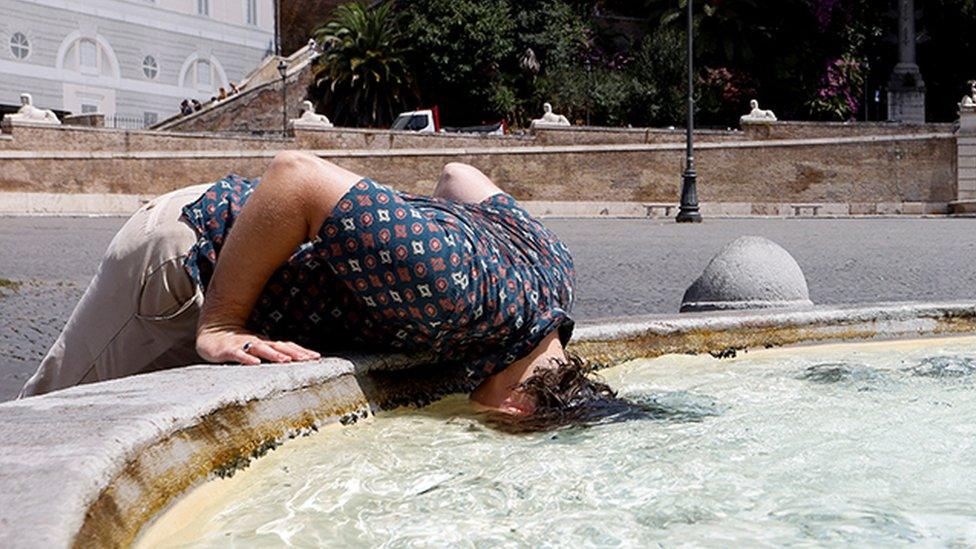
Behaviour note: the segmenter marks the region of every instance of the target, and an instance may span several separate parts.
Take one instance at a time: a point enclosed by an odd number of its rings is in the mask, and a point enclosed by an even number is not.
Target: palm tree
[[[322,45],[324,52],[318,59],[314,72],[314,80],[310,93],[339,125],[380,126],[388,124],[407,102],[414,100],[417,96],[406,61],[407,46],[405,38],[400,29],[400,19],[392,10],[390,2],[371,9],[357,3],[348,3],[338,6],[332,20],[314,32],[315,39]]]

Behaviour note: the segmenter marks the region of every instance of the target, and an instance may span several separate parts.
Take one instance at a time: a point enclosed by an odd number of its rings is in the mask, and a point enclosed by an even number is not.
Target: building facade
[[[150,125],[179,111],[181,100],[191,98],[206,101],[233,82],[238,82],[273,51],[274,27],[274,0],[0,0],[0,103],[5,111],[19,105],[21,92],[31,93],[37,107],[76,114],[97,112],[104,114],[108,125],[139,128]]]

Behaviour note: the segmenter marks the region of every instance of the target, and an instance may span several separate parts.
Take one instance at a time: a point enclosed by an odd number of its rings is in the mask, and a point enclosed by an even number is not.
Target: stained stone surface
[[[239,404],[292,391],[352,372],[354,364],[340,359],[326,359],[316,363],[300,363],[284,368],[268,365],[246,368],[196,366],[75,387],[41,396],[0,404],[0,539],[0,548],[69,547],[73,535],[80,527],[93,497],[126,465],[127,460],[165,435],[196,424],[213,412],[231,404]],[[269,412],[264,418],[255,413],[254,424],[275,418]],[[287,408],[273,409],[286,416]]]
[[[798,264],[788,252],[773,241],[760,236],[744,236],[736,239],[723,248],[709,263],[702,274],[687,288],[682,301],[681,312],[797,307],[812,306],[806,280]]]

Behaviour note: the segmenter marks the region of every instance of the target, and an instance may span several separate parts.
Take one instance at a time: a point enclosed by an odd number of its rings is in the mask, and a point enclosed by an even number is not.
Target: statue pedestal
[[[888,121],[908,123],[925,123],[925,87],[917,65],[911,64],[898,64],[894,69],[888,85]]]
[[[308,130],[331,129],[335,126],[331,122],[325,121],[319,121],[299,118],[297,119],[292,119],[288,121],[287,128],[291,130]]]
[[[957,133],[957,201],[969,201],[976,200],[976,106],[960,106],[960,112],[959,129]]]
[[[740,116],[740,128],[744,129],[746,126],[753,125],[770,125],[779,121],[774,117],[756,117],[748,115]]]
[[[61,122],[57,118],[51,119],[29,118],[15,114],[6,114],[0,123],[0,130],[4,133],[11,133],[13,126],[42,126],[46,127],[53,126],[60,126]]]
[[[960,136],[968,134],[972,136],[976,136],[976,105],[970,106],[960,106],[959,118],[959,128],[958,133]]]

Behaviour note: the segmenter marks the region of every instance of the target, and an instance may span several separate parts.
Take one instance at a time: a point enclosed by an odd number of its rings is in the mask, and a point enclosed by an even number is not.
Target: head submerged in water
[[[530,432],[551,430],[561,428],[635,419],[644,415],[641,407],[617,396],[616,391],[593,375],[593,367],[580,357],[571,355],[566,360],[550,359],[551,366],[540,368],[515,389],[534,404],[530,413],[524,415],[490,414],[488,423],[502,430],[512,432]]]

